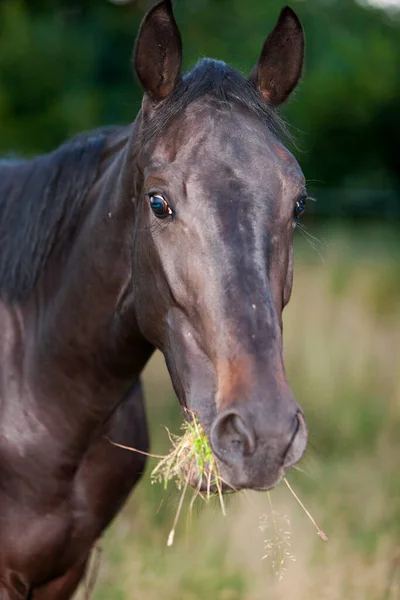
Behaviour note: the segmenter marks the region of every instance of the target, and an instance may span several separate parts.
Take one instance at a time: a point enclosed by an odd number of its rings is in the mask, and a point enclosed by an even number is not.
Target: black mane
[[[285,124],[275,108],[270,105],[263,97],[255,85],[248,79],[222,61],[205,58],[198,62],[194,69],[185,75],[168,98],[162,102],[143,130],[142,143],[146,144],[162,132],[172,119],[180,113],[192,103],[207,95],[228,106],[237,105],[244,106],[263,121],[275,134],[290,137]]]
[[[8,160],[0,161],[0,296],[6,302],[12,304],[26,301],[33,289],[60,235],[67,234],[73,230],[85,198],[96,179],[103,149],[105,137],[101,131],[78,136],[51,153],[29,160]]]

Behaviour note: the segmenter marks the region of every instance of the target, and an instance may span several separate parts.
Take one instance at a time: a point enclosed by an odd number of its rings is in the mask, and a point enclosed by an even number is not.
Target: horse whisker
[[[317,254],[321,260],[324,265],[325,265],[325,260],[322,254],[314,242],[320,243],[322,245],[326,245],[319,239],[308,232],[303,224],[299,223],[298,223],[297,227],[311,247]]]

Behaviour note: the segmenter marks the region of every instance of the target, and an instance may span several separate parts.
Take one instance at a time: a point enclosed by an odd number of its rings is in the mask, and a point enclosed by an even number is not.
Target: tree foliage
[[[367,202],[384,207],[389,214],[399,213],[400,197],[400,153],[397,146],[400,135],[400,18],[380,10],[363,7],[354,0],[293,0],[292,6],[300,16],[306,32],[307,46],[306,68],[302,84],[284,110],[297,140],[296,154],[310,183],[318,195],[331,188],[346,190],[325,203],[325,209],[336,212],[351,205],[362,208]],[[55,2],[48,0],[4,0],[0,4],[0,152],[32,154],[49,150],[76,132],[100,125],[133,121],[140,105],[141,92],[133,76],[130,61],[135,35],[147,3],[139,0],[126,4],[119,4],[104,0],[67,0]],[[247,74],[258,57],[263,42],[282,8],[282,0],[177,0],[174,5],[184,41],[184,61],[186,69],[204,55],[219,57]]]

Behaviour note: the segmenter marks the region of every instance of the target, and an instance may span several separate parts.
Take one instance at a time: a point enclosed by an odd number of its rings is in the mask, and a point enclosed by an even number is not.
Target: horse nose
[[[217,457],[225,463],[229,464],[234,463],[240,457],[250,456],[255,452],[256,444],[255,433],[253,429],[239,413],[237,410],[228,409],[218,415],[213,424],[211,430],[210,438],[212,448]]]
[[[305,450],[307,443],[307,426],[303,415],[296,405],[289,410],[276,414],[265,411],[254,414],[240,405],[223,410],[216,418],[211,428],[210,435],[211,448],[222,465],[228,469],[226,477],[234,488],[249,487],[255,489],[267,489],[276,483],[290,467],[299,461]]]

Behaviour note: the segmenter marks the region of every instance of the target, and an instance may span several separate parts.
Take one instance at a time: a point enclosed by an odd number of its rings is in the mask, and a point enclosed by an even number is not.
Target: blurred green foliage
[[[400,14],[363,6],[354,0],[292,0],[291,4],[300,16],[306,32],[307,54],[305,74],[302,84],[284,111],[293,128],[298,147],[294,150],[310,183],[310,190],[321,200],[313,210],[330,214],[349,214],[400,215],[400,153],[397,148],[400,137]],[[3,0],[0,4],[0,152],[31,154],[51,149],[76,132],[101,125],[133,122],[140,104],[141,92],[131,71],[130,60],[135,36],[142,16],[149,3],[138,0],[121,4],[103,0]],[[183,35],[185,68],[190,67],[203,55],[217,57],[248,73],[257,58],[263,42],[272,27],[283,4],[281,0],[175,0],[177,19]]]

